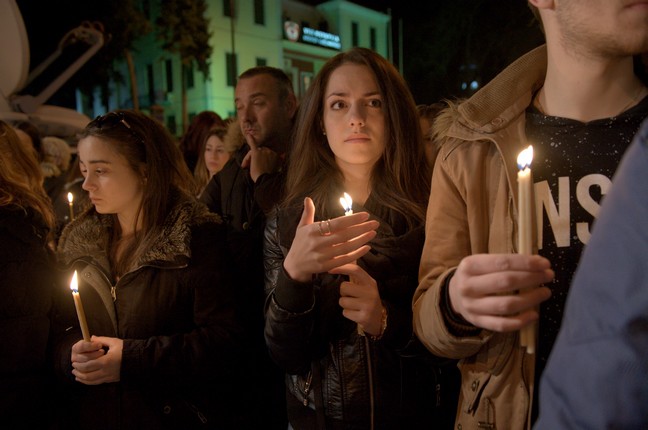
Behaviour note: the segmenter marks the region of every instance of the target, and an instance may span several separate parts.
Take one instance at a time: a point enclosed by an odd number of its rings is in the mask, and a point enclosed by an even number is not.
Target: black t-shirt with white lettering
[[[644,118],[648,117],[648,96],[638,104],[616,117],[583,123],[572,119],[546,116],[531,105],[526,112],[526,135],[534,150],[532,166],[537,218],[539,222],[538,238],[539,254],[549,259],[555,272],[555,279],[549,286],[552,291],[552,297],[540,306],[536,376],[538,381],[560,328],[567,292],[584,246],[588,242],[593,222],[599,210],[602,197],[606,194],[617,166]]]

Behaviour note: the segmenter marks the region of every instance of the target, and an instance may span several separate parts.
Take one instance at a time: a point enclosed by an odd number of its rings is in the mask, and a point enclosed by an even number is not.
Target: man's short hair
[[[281,69],[269,66],[256,66],[245,71],[239,75],[238,80],[249,78],[261,75],[268,75],[275,79],[279,85],[279,94],[280,100],[284,101],[288,96],[290,94],[294,94],[292,82],[286,73]]]

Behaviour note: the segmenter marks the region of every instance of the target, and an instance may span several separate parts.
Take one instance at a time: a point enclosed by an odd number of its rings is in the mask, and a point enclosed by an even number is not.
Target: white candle
[[[67,197],[69,203],[69,207],[70,221],[73,221],[74,219],[74,214],[73,203],[74,195],[70,192],[68,192]]]
[[[518,175],[518,248],[518,254],[531,255],[533,251],[532,244],[532,230],[533,198],[532,189],[533,185],[531,168],[531,164],[533,157],[533,148],[531,145],[518,155],[517,162],[519,170]],[[532,354],[535,352],[535,323],[532,323],[522,329],[520,333],[520,345],[526,348],[527,353]]]
[[[70,286],[74,300],[75,305],[79,322],[84,340],[89,342],[91,339],[83,307],[79,293],[78,288],[77,271],[75,270],[74,274],[71,281]]]
[[[519,169],[518,176],[518,203],[519,207],[518,224],[518,253],[528,255],[532,254],[532,186],[531,163],[533,156],[533,148],[530,146],[518,155],[517,161]]]
[[[349,194],[348,195],[345,191],[343,197],[340,198],[340,202],[345,212],[345,216],[351,215],[353,214],[352,203],[352,199]],[[357,327],[357,333],[360,335],[365,336],[363,328],[358,324]],[[351,276],[349,281],[354,282],[353,278]],[[352,263],[355,264],[355,262]]]

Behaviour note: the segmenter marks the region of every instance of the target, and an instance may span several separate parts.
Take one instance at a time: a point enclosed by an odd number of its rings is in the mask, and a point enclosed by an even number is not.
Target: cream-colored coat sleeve
[[[481,239],[484,229],[471,229],[474,218],[481,219],[488,216],[484,208],[479,208],[479,202],[472,201],[473,192],[483,193],[473,188],[481,186],[470,180],[480,173],[474,170],[479,166],[467,168],[470,163],[478,164],[474,152],[483,153],[490,145],[486,142],[471,142],[460,144],[449,144],[444,147],[439,155],[434,170],[426,220],[425,234],[426,238],[419,273],[419,285],[414,297],[414,330],[421,341],[433,354],[456,359],[460,359],[476,354],[490,336],[490,332],[482,330],[475,336],[454,336],[449,329],[447,316],[443,312],[443,300],[442,287],[446,279],[454,270],[465,256],[478,252],[488,252],[483,246],[489,241]],[[475,175],[466,176],[466,171],[473,172]],[[472,214],[476,210],[480,215]]]

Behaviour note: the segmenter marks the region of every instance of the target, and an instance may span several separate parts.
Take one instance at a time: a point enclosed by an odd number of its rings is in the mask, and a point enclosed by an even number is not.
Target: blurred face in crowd
[[[225,149],[224,143],[222,139],[215,135],[211,135],[207,140],[205,146],[204,160],[208,171],[209,171],[210,177],[222,169],[225,164],[230,158],[230,154]]]
[[[295,112],[296,106],[293,96],[281,101],[279,85],[271,75],[261,74],[251,77],[240,79],[235,89],[235,102],[239,121],[243,135],[252,137],[260,148],[264,146],[282,154],[287,146],[292,124],[292,118]]]
[[[370,169],[383,155],[385,148],[385,115],[383,109],[383,100],[378,85],[372,72],[367,66],[348,63],[342,65],[332,72],[326,87],[323,110],[323,124],[330,147],[335,156],[337,164],[344,173],[354,166],[364,166]]]

